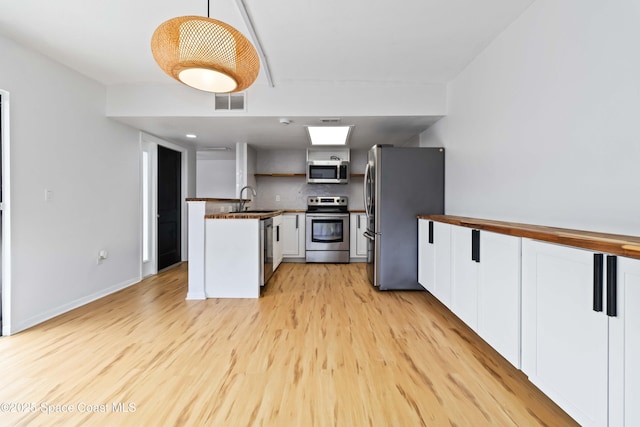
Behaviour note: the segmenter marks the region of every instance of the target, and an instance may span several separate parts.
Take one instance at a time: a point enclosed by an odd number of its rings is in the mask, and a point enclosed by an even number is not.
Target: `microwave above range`
[[[306,173],[307,179],[307,183],[312,184],[348,184],[349,180],[349,162],[342,160],[312,160],[307,162],[307,168]]]

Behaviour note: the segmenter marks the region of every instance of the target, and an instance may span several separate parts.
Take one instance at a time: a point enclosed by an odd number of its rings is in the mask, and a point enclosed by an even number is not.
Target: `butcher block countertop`
[[[205,219],[265,219],[279,215],[283,213],[283,210],[276,210],[272,211],[267,211],[253,212],[249,211],[245,212],[230,213],[221,213],[209,214],[205,215]]]
[[[224,198],[186,198],[185,200],[188,202],[238,202],[242,201],[240,199]],[[244,199],[245,201],[249,201],[249,199]]]
[[[418,218],[483,230],[515,236],[529,238],[542,241],[570,246],[627,257],[640,259],[640,237],[636,236],[619,235],[535,225],[455,216],[445,215],[418,215]]]

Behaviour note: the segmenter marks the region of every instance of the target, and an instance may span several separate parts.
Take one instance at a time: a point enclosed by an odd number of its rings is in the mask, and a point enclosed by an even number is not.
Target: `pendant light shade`
[[[224,93],[242,91],[249,87],[257,78],[260,68],[259,57],[254,47],[245,36],[228,24],[208,17],[192,16],[184,16],[171,19],[161,24],[154,32],[151,42],[151,48],[154,58],[160,67],[170,76],[187,85],[207,92]]]

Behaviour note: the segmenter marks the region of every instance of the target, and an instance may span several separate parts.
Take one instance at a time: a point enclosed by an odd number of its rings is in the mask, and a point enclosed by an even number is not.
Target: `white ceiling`
[[[534,0],[404,0],[396,2],[376,0],[274,0],[270,1],[244,0],[266,55],[276,89],[291,84],[379,85],[402,84],[444,84],[454,79],[470,61],[531,4]],[[180,85],[162,72],[154,61],[150,51],[150,36],[160,23],[178,15],[207,15],[207,0],[105,0],[96,2],[83,0],[0,0],[0,34],[56,60],[106,85],[163,83]],[[294,121],[286,127],[279,124],[277,117],[251,117],[250,109],[243,117],[194,118],[190,117],[123,117],[119,120],[169,140],[184,140],[184,132],[195,132],[201,145],[231,145],[231,141],[246,141],[252,144],[273,147],[308,144],[301,126],[308,121],[317,123],[318,117],[288,117]],[[434,116],[368,117],[343,117],[343,121],[355,125],[351,143],[362,148],[377,142],[405,142],[440,118]],[[240,15],[236,0],[211,0],[211,17],[231,24],[250,37]],[[261,71],[256,84],[267,85],[265,75]]]

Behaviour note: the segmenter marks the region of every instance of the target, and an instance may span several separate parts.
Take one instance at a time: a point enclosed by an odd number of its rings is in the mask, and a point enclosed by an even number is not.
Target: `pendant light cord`
[[[207,0],[207,18],[210,18],[210,0]]]

